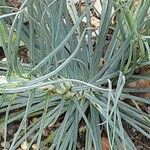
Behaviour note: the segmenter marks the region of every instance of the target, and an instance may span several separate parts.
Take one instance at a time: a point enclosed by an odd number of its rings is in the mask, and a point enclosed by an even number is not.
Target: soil
[[[150,150],[150,140],[144,136],[139,132],[131,126],[127,124],[126,123],[125,128],[126,130],[131,139],[134,143],[137,149],[138,150]]]

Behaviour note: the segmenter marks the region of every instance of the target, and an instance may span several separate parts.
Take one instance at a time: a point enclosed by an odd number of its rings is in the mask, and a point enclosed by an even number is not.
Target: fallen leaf
[[[92,16],[91,19],[91,23],[93,27],[97,29],[98,27],[99,29],[100,24],[100,20],[97,18]]]
[[[109,150],[109,141],[107,137],[102,137],[102,144],[103,150]]]
[[[17,8],[18,8],[22,5],[21,4],[20,0],[10,0],[8,1],[12,4],[11,5]]]
[[[150,88],[150,80],[138,80],[133,82],[132,82],[127,85],[127,87],[135,88],[139,89],[137,88]],[[146,93],[142,93],[134,94],[137,96],[144,98],[150,98],[150,92]]]

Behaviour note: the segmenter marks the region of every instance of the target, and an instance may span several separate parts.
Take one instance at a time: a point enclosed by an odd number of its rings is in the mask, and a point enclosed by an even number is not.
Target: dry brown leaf
[[[93,27],[97,29],[98,27],[99,29],[100,24],[100,20],[99,19],[95,17],[91,17],[91,23]]]
[[[22,5],[21,4],[20,0],[9,0],[9,1],[14,7],[18,8]]]
[[[138,89],[139,88],[150,88],[150,80],[138,80],[133,82],[132,82],[127,85],[127,87],[132,88]],[[138,109],[148,112],[148,107],[143,103],[137,102],[133,100],[127,100],[126,102],[131,105],[136,106]],[[149,99],[150,97],[150,92],[146,92],[148,93],[133,93],[133,95],[146,99]]]
[[[132,82],[127,85],[128,87],[135,88],[150,88],[150,80],[138,80],[133,82]],[[150,98],[150,92],[146,93],[141,93],[135,95],[143,98]]]
[[[132,82],[128,84],[129,87],[136,88],[149,88],[150,86],[150,80],[139,80]]]
[[[85,9],[85,5],[81,5],[80,7],[80,11],[83,12]]]
[[[100,19],[99,19],[93,15],[91,15],[91,24],[94,28],[98,29],[96,28],[99,28],[100,24]],[[85,5],[81,5],[80,8],[80,9],[82,13],[85,9],[86,8]]]
[[[109,141],[107,137],[102,137],[102,144],[103,150],[109,150]]]
[[[142,75],[147,74],[149,74],[150,72],[150,65],[147,65],[140,67],[135,70],[135,73],[138,74]]]

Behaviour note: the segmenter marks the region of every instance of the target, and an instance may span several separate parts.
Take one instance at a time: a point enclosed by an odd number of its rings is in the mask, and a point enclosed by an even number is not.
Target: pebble
[[[133,128],[131,128],[132,130],[132,132],[136,132],[137,131]]]
[[[43,135],[47,137],[49,134],[48,128],[45,128],[43,131]]]
[[[33,150],[36,150],[37,146],[36,144],[33,144],[32,147]]]
[[[82,126],[79,128],[79,132],[82,136],[84,134],[86,130],[86,126]]]
[[[9,149],[10,145],[10,144],[7,140],[6,142],[6,148]],[[4,147],[4,142],[1,142],[1,147],[5,148]]]
[[[27,142],[24,141],[21,145],[21,147],[23,150],[27,150],[28,145],[27,147]]]
[[[33,118],[32,121],[32,123],[36,123],[38,120],[38,118]]]

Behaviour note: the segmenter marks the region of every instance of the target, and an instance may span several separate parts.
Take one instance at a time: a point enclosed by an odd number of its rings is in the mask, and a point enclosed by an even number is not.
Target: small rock
[[[9,149],[10,145],[10,144],[7,140],[6,142],[6,148]],[[5,144],[4,146],[4,142],[1,142],[1,147],[3,147],[4,149]]]
[[[82,125],[79,129],[79,134],[82,135],[84,134],[86,130],[86,126],[84,126]]]
[[[32,121],[32,123],[36,123],[38,120],[38,118],[33,118]]]
[[[27,142],[24,141],[21,145],[21,147],[23,150],[27,150],[27,146],[28,148],[27,144],[28,146]]]
[[[43,134],[46,138],[50,133],[50,132],[48,128],[46,128],[43,130]]]
[[[137,131],[133,128],[132,127],[132,132],[136,132]]]
[[[2,61],[7,61],[7,59],[5,58],[3,58]]]
[[[33,150],[36,150],[37,146],[36,144],[33,144],[32,147]]]

